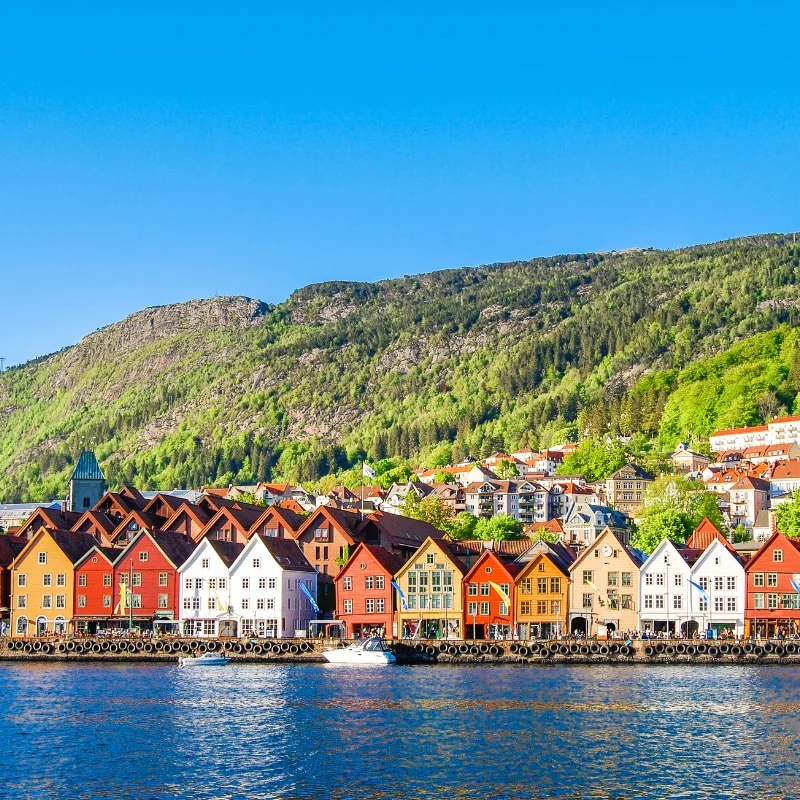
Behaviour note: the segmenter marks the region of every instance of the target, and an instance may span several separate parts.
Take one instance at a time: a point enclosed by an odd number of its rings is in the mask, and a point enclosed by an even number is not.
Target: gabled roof
[[[239,543],[222,541],[210,539],[206,539],[207,545],[215,552],[226,567],[230,568],[245,546]]]
[[[16,535],[25,535],[28,530],[34,527],[34,523],[38,521],[42,523],[44,527],[53,530],[70,530],[82,515],[78,512],[69,511],[58,508],[41,507],[36,509],[20,528]]]
[[[71,476],[71,480],[82,480],[105,481],[105,477],[98,463],[94,453],[90,451],[83,451],[80,456],[77,464]]]
[[[532,537],[539,531],[544,531],[561,535],[564,533],[564,529],[560,519],[554,518],[546,522],[539,521],[529,524],[524,530],[524,532],[527,536]]]
[[[443,532],[427,522],[406,517],[396,514],[389,514],[378,511],[368,516],[359,528],[358,534],[365,533],[370,524],[376,526],[394,546],[401,546],[417,548],[428,538],[439,539],[445,536]]]
[[[381,547],[361,542],[357,546],[344,566],[334,580],[336,582],[340,581],[343,575],[345,575],[353,565],[359,562],[364,552],[368,553],[390,576],[394,576],[405,564],[405,560]]]
[[[772,474],[772,480],[800,479],[800,459],[792,459],[775,464]]]
[[[634,462],[629,462],[621,467],[609,476],[607,480],[619,480],[618,476],[625,471],[632,471],[636,479],[646,480],[650,481],[654,480],[654,476],[647,472]]]
[[[118,507],[123,517],[133,511],[140,510],[144,507],[144,503],[140,506],[135,500],[128,495],[123,494],[119,492],[106,492],[92,510],[100,510],[103,506]]]
[[[560,550],[547,543],[542,541],[543,548],[533,548],[527,553],[517,559],[517,562],[520,567],[518,578],[529,571],[533,571],[533,566],[542,558],[546,558],[550,560],[553,565],[567,577],[569,577],[569,568],[571,564],[575,559],[574,553],[568,548],[562,548],[568,550],[571,557],[569,557]]]
[[[45,536],[49,535],[56,545],[70,561],[73,565],[89,550],[96,546],[97,542],[92,535],[65,530],[53,530],[42,528],[29,540],[23,550],[18,553],[14,563],[18,563],[20,558],[24,558],[31,549]]]
[[[666,559],[665,552],[672,552],[675,557],[669,563],[672,567],[677,569],[677,564],[683,562],[689,567],[696,561],[700,554],[700,551],[696,550],[681,548],[673,542],[668,537],[664,537],[659,543],[653,551],[639,567],[643,570],[648,568],[654,563],[662,563]]]
[[[227,519],[244,537],[249,539],[251,529],[259,518],[264,514],[264,509],[259,507],[251,507],[249,506],[245,509],[234,507],[222,507],[206,524],[201,534],[200,538],[204,538],[209,531],[222,519]]]
[[[358,529],[362,522],[360,514],[356,512],[336,508],[332,506],[323,505],[316,508],[305,521],[297,533],[297,538],[303,535],[305,531],[317,524],[320,515],[336,526],[350,545],[355,545],[358,535]]]
[[[306,509],[296,500],[292,498],[288,498],[280,501],[272,507],[284,509],[294,513],[295,514],[302,517],[303,521],[305,519]]]
[[[315,569],[310,563],[295,540],[291,539],[262,536],[256,537],[261,541],[281,568],[285,570],[316,573]]]
[[[625,552],[634,565],[639,569],[647,559],[647,555],[636,549],[623,544],[616,535],[613,529],[607,527],[598,535],[591,547],[586,547],[577,557],[570,567],[571,571],[577,568],[584,559],[597,548],[602,538],[610,538],[614,540],[617,548]]]
[[[505,570],[512,582],[524,567],[522,565],[508,558],[504,558],[498,553],[493,550],[485,549],[464,576],[464,580],[468,581],[478,569],[488,561],[490,561],[501,569]]]
[[[770,485],[769,481],[754,477],[747,476],[743,476],[732,486],[730,487],[730,491],[739,490],[755,490],[769,493]]]
[[[89,510],[84,513],[70,529],[76,531],[80,531],[88,523],[95,526],[105,533],[109,538],[118,525],[118,521],[112,518],[104,512]]]
[[[169,519],[164,523],[163,528],[170,531],[174,526],[178,518],[184,513],[188,515],[201,527],[205,527],[213,515],[205,508],[195,504],[184,501],[175,511]]]
[[[692,549],[703,551],[715,540],[719,539],[727,545],[728,543],[722,534],[706,516],[695,529],[693,533],[686,542],[686,547]]]
[[[162,493],[158,493],[144,506],[143,511],[150,513],[160,504],[166,505],[170,510],[170,516],[181,506],[187,501],[173,495]]]
[[[86,562],[93,554],[101,556],[111,567],[125,551],[121,548],[104,547],[99,545],[95,545],[82,556],[74,565],[76,569]]]
[[[250,527],[248,536],[257,531],[257,529],[263,526],[272,518],[274,518],[295,537],[307,518],[298,514],[286,508],[274,505],[267,508]]]
[[[139,544],[143,537],[147,536],[152,540],[164,556],[175,568],[180,567],[183,563],[194,551],[197,545],[186,535],[170,531],[152,531],[143,529],[138,531],[136,537],[124,548],[122,559]]]
[[[27,540],[23,538],[6,534],[0,534],[0,567],[9,567],[16,556],[19,555],[27,544]]]
[[[723,539],[714,539],[703,552],[698,555],[693,568],[695,569],[702,565],[705,560],[709,558],[713,552],[721,548],[726,550],[730,553],[737,563],[743,566],[744,562],[742,557],[730,543]]]
[[[150,514],[145,514],[144,512],[134,509],[119,521],[111,537],[115,541],[123,531],[128,530],[131,522],[136,522],[137,526],[136,531],[143,530],[157,530],[160,526],[160,520],[156,517]]]

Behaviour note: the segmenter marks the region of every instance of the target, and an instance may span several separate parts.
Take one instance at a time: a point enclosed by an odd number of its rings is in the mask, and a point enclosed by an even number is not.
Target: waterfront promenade
[[[800,641],[792,639],[747,640],[656,639],[611,640],[560,639],[548,641],[395,640],[388,643],[401,663],[430,664],[550,664],[572,663],[593,664],[693,663],[704,664],[751,664],[760,663],[800,665]],[[324,662],[323,649],[349,644],[347,640],[315,639],[241,639],[105,637],[51,637],[0,640],[0,661],[101,662],[175,662],[178,657],[210,651],[223,653],[236,663],[307,663]]]

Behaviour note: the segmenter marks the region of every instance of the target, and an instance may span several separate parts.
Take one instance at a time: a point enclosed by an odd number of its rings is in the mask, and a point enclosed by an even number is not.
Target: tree
[[[678,545],[684,544],[693,530],[692,519],[687,513],[665,505],[660,505],[655,507],[647,508],[643,513],[643,517],[631,541],[632,546],[650,555],[664,538],[668,538],[674,543]]]
[[[761,419],[765,424],[772,420],[778,413],[781,407],[780,402],[774,391],[769,390],[759,396],[756,402]]]
[[[606,442],[594,439],[588,439],[581,443],[574,452],[567,456],[556,471],[559,474],[581,474],[589,481],[602,480],[624,465],[628,458],[623,444],[617,440]]]
[[[540,540],[550,544],[556,544],[562,540],[558,533],[541,528],[531,533],[531,538],[534,542]]]
[[[238,502],[265,507],[267,503],[262,499],[257,499],[252,492],[239,492],[236,497],[236,502]]]
[[[419,499],[414,491],[409,491],[406,496],[404,507],[404,516],[426,522],[445,532],[447,523],[454,517],[454,509],[438,497],[431,496]]]
[[[777,529],[789,538],[800,538],[800,488],[792,494],[792,500],[788,502],[780,504],[775,511],[775,520]]]
[[[453,540],[466,540],[475,538],[474,532],[479,520],[472,514],[463,510],[445,524],[445,530]]]
[[[723,516],[718,504],[717,493],[706,491],[694,495],[690,504],[690,512],[692,519],[692,523],[695,528],[701,523],[704,518],[708,518],[720,532],[724,533],[727,527]]]
[[[493,470],[500,479],[506,480],[518,476],[518,471],[516,465],[509,459],[501,459],[497,464]]]
[[[743,525],[739,524],[736,528],[733,533],[733,543],[739,543],[753,540],[752,539],[752,535],[750,531]]]
[[[523,524],[510,516],[501,514],[487,519],[480,519],[475,527],[474,535],[476,539],[499,541],[506,540],[519,539],[523,538]]]
[[[451,472],[443,471],[438,471],[434,476],[434,482],[439,483],[455,483],[455,476]]]

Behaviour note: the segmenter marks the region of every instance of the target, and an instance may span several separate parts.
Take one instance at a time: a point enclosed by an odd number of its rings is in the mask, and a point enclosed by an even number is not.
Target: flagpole
[[[361,498],[361,519],[363,522],[364,516],[364,497],[363,493],[364,483],[363,479],[364,477],[364,467],[365,463],[362,459],[362,466],[360,482],[361,482],[361,488],[360,492]]]

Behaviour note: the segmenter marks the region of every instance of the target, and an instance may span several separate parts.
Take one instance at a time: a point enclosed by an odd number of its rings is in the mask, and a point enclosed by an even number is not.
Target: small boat
[[[331,648],[323,651],[323,655],[328,662],[339,664],[388,665],[396,663],[395,655],[390,651],[384,640],[378,637],[374,637],[357,641],[345,648]]]
[[[224,666],[232,659],[210,652],[204,652],[201,656],[189,657],[180,657],[178,660],[180,666]]]

